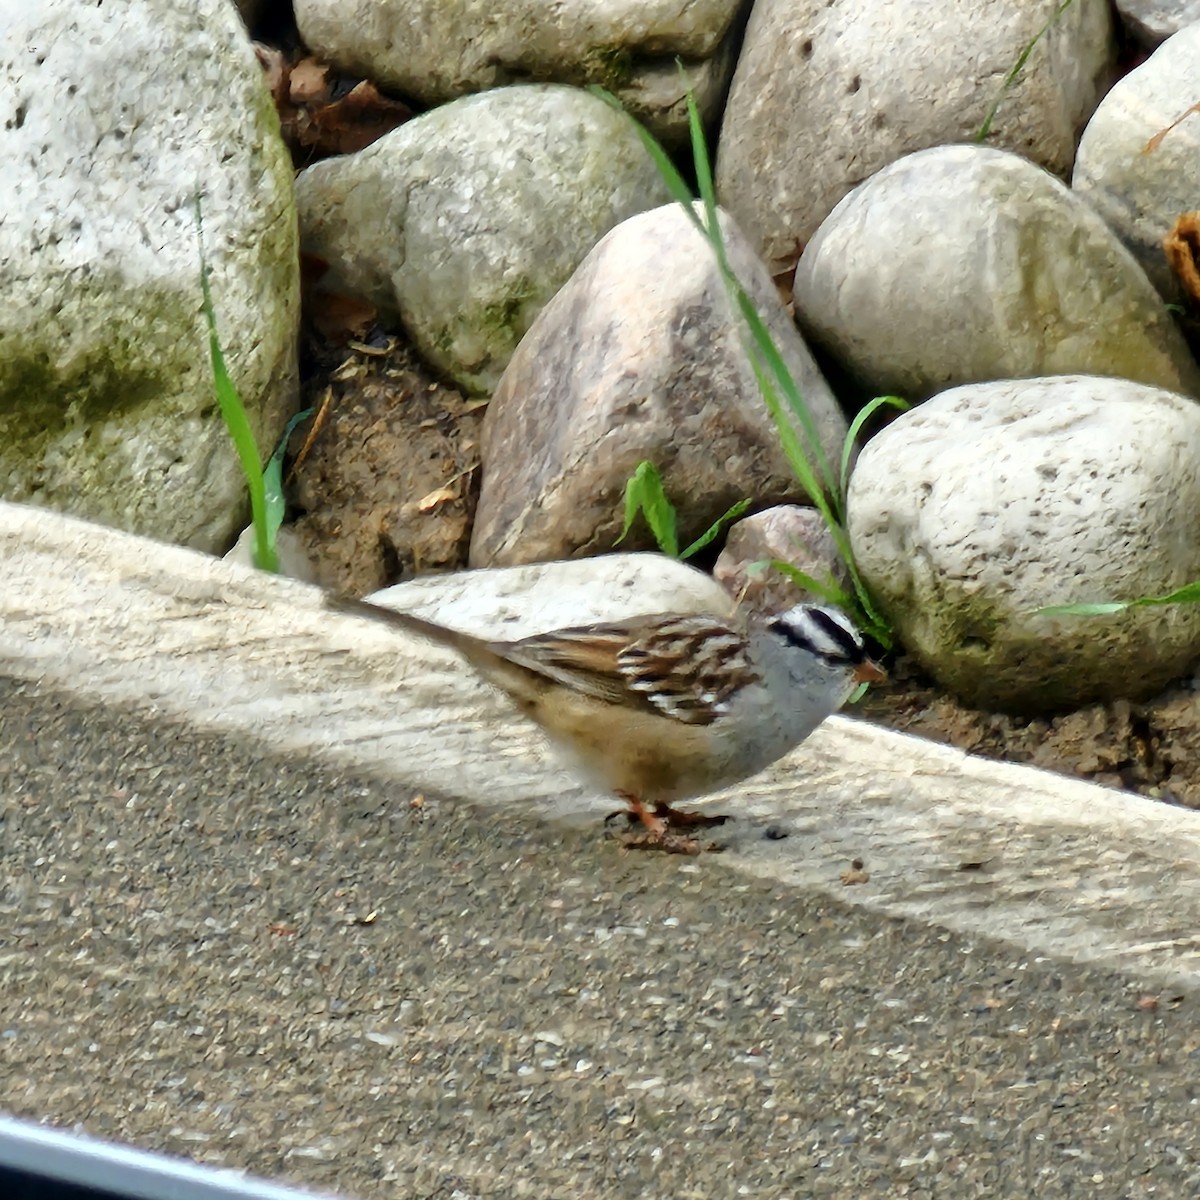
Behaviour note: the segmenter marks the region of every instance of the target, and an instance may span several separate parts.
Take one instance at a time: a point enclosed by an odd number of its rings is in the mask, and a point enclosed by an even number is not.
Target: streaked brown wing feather
[[[492,647],[510,660],[566,686],[614,704],[650,712],[693,725],[710,725],[722,715],[733,696],[752,679],[743,635],[727,623],[709,617],[651,617],[629,624],[601,625],[562,630]]]
[[[627,643],[628,629],[613,625],[567,629],[533,636],[511,643],[490,643],[491,647],[506,659],[559,684],[612,703],[645,708],[645,703],[630,693],[618,660],[619,653]]]

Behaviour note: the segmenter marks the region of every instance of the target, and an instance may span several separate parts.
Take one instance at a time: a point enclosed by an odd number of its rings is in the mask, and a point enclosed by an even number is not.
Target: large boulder
[[[1200,101],[1200,26],[1197,22],[1171,37],[1146,61],[1115,84],[1092,117],[1082,137],[1071,185],[1105,220],[1137,260],[1163,297],[1178,303],[1185,296],[1164,255],[1163,243],[1181,215],[1200,209],[1200,126],[1193,110]]]
[[[1200,405],[1187,398],[1119,379],[1061,377],[954,388],[902,415],[866,445],[851,479],[847,525],[861,574],[904,645],[946,689],[973,706],[1030,714],[1074,707],[1096,700],[1147,698],[1200,660],[1200,604],[1146,607],[1100,616],[1045,616],[1037,610],[1052,605],[1122,601],[1169,592],[1200,577]]]
[[[730,303],[711,248],[677,204],[627,220],[602,240],[523,338],[487,410],[483,432],[481,493],[471,547],[471,565],[501,565],[602,553],[610,549],[621,532],[625,484],[643,459],[655,464],[677,513],[680,542],[683,547],[738,501],[749,497],[758,505],[805,497],[784,454],[747,354],[743,319]],[[847,425],[832,393],[792,323],[764,267],[731,221],[722,221],[730,261],[769,329],[814,417],[824,454],[836,464]],[[648,532],[639,524],[629,545],[648,545]]]
[[[892,164],[844,198],[824,223],[799,263],[794,290],[798,318],[810,339],[824,347],[867,394],[896,393],[915,401],[959,383],[1077,373],[1113,376],[1200,396],[1200,371],[1154,286],[1102,218],[1081,198],[1052,175],[1014,154],[965,144],[922,151]]]
[[[431,106],[519,81],[601,85],[617,95],[626,107],[663,139],[681,144],[687,137],[686,95],[690,91],[707,122],[717,119],[731,77],[741,33],[741,0],[606,0],[563,3],[550,0],[316,0],[294,0],[296,20],[307,47],[321,58]]]
[[[262,74],[236,10],[227,0],[104,5],[47,0],[6,7],[0,65],[0,220],[0,494],[208,551],[224,550],[245,517],[245,483],[215,399],[200,286],[195,194],[203,198],[204,239],[220,335],[230,371],[265,453],[295,403],[299,287],[292,171]]]
[[[566,86],[529,85],[501,89],[449,103],[406,123],[357,154],[321,161],[301,173],[296,184],[303,249],[330,262],[329,284],[366,296],[384,313],[397,316],[426,360],[476,395],[491,393],[518,342],[539,312],[597,242],[614,224],[667,200],[667,189],[629,119],[592,94]]]
[[[1061,176],[1070,172],[1079,132],[1102,95],[1116,57],[1109,0],[1020,0],[755,0],[723,119],[717,167],[718,196],[774,270],[790,265],[837,202],[861,181],[908,153],[938,145],[972,140],[991,115],[988,145],[1013,150]],[[1035,36],[1037,40],[1014,80],[1005,79]]]

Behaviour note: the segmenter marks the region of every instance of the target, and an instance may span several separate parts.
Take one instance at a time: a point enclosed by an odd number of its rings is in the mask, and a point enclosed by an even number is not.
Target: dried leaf
[[[1163,240],[1163,248],[1168,264],[1189,297],[1195,302],[1200,303],[1200,212],[1188,212],[1180,215],[1171,230]]]
[[[301,448],[294,458],[288,477],[289,484],[295,479],[297,471],[301,468],[320,432],[323,427],[332,403],[333,391],[331,387],[326,387],[315,417],[311,423],[305,440]]]
[[[376,321],[377,313],[375,306],[363,298],[331,291],[322,290],[315,292],[305,312],[315,329],[328,340],[343,341],[365,335]]]
[[[253,42],[254,50],[261,66],[272,98],[278,111],[287,103],[289,73],[289,69],[283,54],[277,49],[260,42]]]
[[[871,875],[864,869],[864,863],[862,859],[855,858],[848,869],[841,872],[840,879],[844,886],[853,886],[868,883]]]
[[[1173,121],[1150,138],[1143,148],[1142,153],[1147,154],[1154,152],[1166,137],[1170,133],[1189,116],[1200,112],[1200,102],[1188,108]]]
[[[447,486],[443,486],[428,493],[417,502],[417,507],[420,512],[429,513],[442,504],[458,498],[457,490]]]
[[[796,271],[795,263],[778,273],[773,274],[772,279],[780,299],[787,311],[789,316],[794,317],[794,282]]]
[[[348,348],[368,357],[383,358],[390,356],[396,347],[397,341],[395,337],[381,333],[377,343],[369,343],[353,339],[348,342]]]
[[[327,154],[347,154],[361,150],[409,119],[414,114],[407,105],[384,97],[370,81],[363,80],[343,97],[322,107],[309,109],[310,127],[305,137],[307,144]]]
[[[289,85],[289,98],[294,105],[312,106],[317,103],[328,103],[330,93],[329,66],[309,57],[300,60],[291,69]]]
[[[375,306],[364,298],[321,287],[320,283],[329,270],[328,262],[316,255],[302,253],[300,257],[302,306],[304,315],[311,328],[328,341],[339,343],[364,336],[375,323],[377,315]]]

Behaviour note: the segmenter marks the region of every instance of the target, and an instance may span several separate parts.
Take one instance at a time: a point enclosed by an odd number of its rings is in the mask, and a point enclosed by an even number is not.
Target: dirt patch
[[[478,491],[479,438],[484,402],[469,400],[431,375],[401,339],[381,333],[367,341],[337,346],[310,344],[303,403],[319,411],[314,423],[307,423],[297,432],[291,449],[300,457],[288,487],[289,498],[298,514],[292,525],[321,585],[360,595],[413,576],[464,568]]]
[[[1200,678],[1193,678],[1144,703],[1095,704],[1051,718],[1023,718],[977,711],[963,706],[938,689],[909,658],[898,660],[888,683],[872,689],[851,715],[990,758],[1029,764],[1193,808],[1200,808]]]

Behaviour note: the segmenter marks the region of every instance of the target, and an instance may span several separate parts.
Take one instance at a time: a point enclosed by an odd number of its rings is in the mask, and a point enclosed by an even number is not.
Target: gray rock
[[[559,561],[421,577],[382,589],[369,597],[378,604],[410,612],[481,637],[511,640],[573,625],[626,619],[636,616],[666,612],[728,616],[734,611],[728,594],[707,575],[683,563],[658,554],[617,553],[579,561]]]
[[[603,240],[539,317],[514,354],[488,409],[484,423],[482,485],[470,556],[471,565],[500,565],[595,554],[610,550],[621,531],[624,485],[642,459],[650,460],[661,471],[667,496],[676,506],[681,546],[695,537],[744,496],[763,504],[802,497],[762,397],[744,346],[741,317],[734,315],[708,245],[676,204],[627,220]],[[731,221],[722,221],[730,259],[811,407],[826,455],[835,463],[847,426],[840,409],[783,307],[768,274]],[[651,545],[648,533],[638,525],[629,545]]]
[[[951,146],[918,152],[884,169],[845,198],[825,222],[800,261],[795,280],[796,314],[811,339],[823,344],[869,394],[896,393],[916,401],[957,383],[1075,373],[1113,376],[1200,396],[1200,372],[1156,290],[1134,259],[1096,212],[1056,178],[1016,155],[976,146]]]
[[[1116,9],[1127,31],[1144,46],[1153,48],[1191,23],[1200,20],[1200,0],[1116,0]]]
[[[756,0],[724,115],[717,169],[718,195],[774,270],[791,264],[836,203],[859,182],[909,152],[973,138],[999,99],[988,144],[1016,151],[1060,175],[1069,173],[1079,132],[1099,100],[1116,57],[1108,0],[1076,0],[1053,20],[1007,92],[1003,81],[1027,45],[1059,8],[1059,0],[849,0]]]
[[[1031,714],[1117,698],[1142,699],[1191,669],[1200,655],[1200,605],[1145,607],[1109,616],[1040,616],[1043,606],[1123,600],[1169,592],[1200,575],[1200,405],[1184,397],[1120,380],[1072,376],[959,387],[902,415],[866,445],[850,483],[848,525],[859,569],[904,644],[941,684],[971,706]]]
[[[839,556],[834,538],[816,508],[779,504],[740,520],[730,528],[725,544],[714,566],[714,578],[743,605],[758,613],[771,614],[781,612],[802,601],[821,600],[819,595],[791,580],[788,576],[769,566],[752,571],[752,566],[777,560],[787,563],[820,582],[830,581],[845,591],[849,583],[849,572]]]
[[[1071,186],[1098,212],[1130,250],[1161,294],[1172,302],[1182,300],[1182,293],[1163,253],[1163,240],[1181,214],[1200,208],[1200,133],[1195,118],[1179,119],[1200,101],[1200,23],[1191,25],[1162,44],[1149,59],[1118,82],[1102,101],[1082,136]]]
[[[501,89],[449,103],[401,126],[358,154],[319,162],[299,175],[296,190],[304,249],[331,262],[330,285],[365,295],[386,313],[398,314],[419,350],[433,364],[475,395],[492,392],[518,341],[536,316],[601,236],[626,217],[664,202],[666,187],[627,118],[584,90],[560,86],[533,85]]]
[[[740,36],[740,0],[603,0],[565,0],[495,0],[487,5],[474,0],[295,0],[296,19],[306,45],[321,58],[431,106],[469,94],[524,81],[601,85],[618,96],[629,110],[666,141],[682,143],[687,131],[685,96],[689,87],[707,122],[716,119],[731,76]]]
[[[9,499],[24,500],[213,553],[224,550],[245,516],[245,486],[234,449],[215,401],[201,300],[194,193],[204,195],[204,234],[218,324],[227,362],[260,444],[266,450],[295,403],[299,291],[291,163],[257,62],[234,7],[228,0],[197,0],[197,4],[88,5],[50,0],[36,5],[7,6],[0,62],[0,269],[0,491]]]

